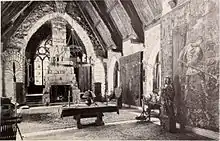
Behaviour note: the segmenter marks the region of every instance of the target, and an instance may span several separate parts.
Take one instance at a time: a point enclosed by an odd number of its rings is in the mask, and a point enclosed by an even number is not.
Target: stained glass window
[[[50,41],[51,39],[50,40],[46,40],[41,43],[41,44],[37,49],[35,58],[34,63],[34,71],[35,85],[43,85],[45,84],[44,80],[48,70],[49,60],[49,49],[51,45],[52,42]]]

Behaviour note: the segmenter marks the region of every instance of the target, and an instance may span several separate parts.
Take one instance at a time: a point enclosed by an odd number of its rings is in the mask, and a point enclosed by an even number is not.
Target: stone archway
[[[117,58],[116,58],[114,55],[111,59],[108,70],[108,91],[109,95],[114,88],[114,69],[117,62],[119,66],[120,65]],[[120,76],[117,77],[120,78]],[[119,81],[117,82],[119,83]],[[119,85],[121,84],[117,84]]]
[[[19,48],[21,54],[25,54],[25,52],[28,42],[34,33],[47,21],[57,17],[60,17],[66,20],[72,27],[76,32],[86,48],[87,56],[90,57],[95,65],[103,66],[103,68],[104,68],[103,64],[98,61],[100,63],[96,63],[97,59],[92,42],[89,37],[86,30],[79,24],[78,24],[76,20],[66,13],[64,13],[54,12],[53,8],[51,6],[47,5],[40,5],[38,8],[34,9],[32,13],[24,20],[20,26],[9,40],[8,46],[13,48],[14,47]],[[22,64],[21,73],[18,73],[19,76],[16,77],[21,78],[17,81],[19,82],[25,82],[25,70],[24,72],[25,66],[25,62],[19,62]],[[7,79],[4,81],[5,85],[6,85],[13,86],[13,82],[11,79]],[[92,83],[96,82],[101,82],[105,85],[105,81],[98,77],[95,81],[93,78]],[[13,93],[13,89],[7,89],[6,90],[7,86],[5,86],[6,91],[4,92],[7,93]],[[3,75],[7,76],[4,78],[9,78],[11,77],[7,77],[8,73]],[[103,72],[104,74],[104,69],[99,70]],[[102,88],[105,89],[105,86]],[[99,73],[101,72],[96,72]]]
[[[88,57],[92,57],[94,60],[96,57],[93,45],[85,30],[71,17],[66,13],[63,14],[58,12],[56,12],[51,14],[46,15],[37,21],[27,33],[27,37],[26,35],[24,38],[25,41],[23,45],[25,49],[26,47],[28,42],[34,33],[46,22],[55,18],[60,17],[67,21],[70,26],[74,29],[79,37],[82,41],[86,48],[86,50]]]

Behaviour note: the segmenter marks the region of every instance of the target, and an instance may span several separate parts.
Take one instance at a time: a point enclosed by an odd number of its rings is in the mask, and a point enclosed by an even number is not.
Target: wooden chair
[[[148,117],[149,122],[150,121],[151,115],[151,110],[159,110],[159,114],[157,116],[159,119],[161,112],[160,106],[161,108],[161,106],[159,101],[155,101],[151,100],[154,98],[152,97],[154,96],[150,95],[150,98],[143,97],[142,102],[142,110],[143,110],[141,114],[141,115],[136,117],[137,120],[146,120]],[[145,109],[145,104],[147,107],[146,111]]]
[[[148,117],[149,121],[151,117],[151,110],[159,110],[159,114],[155,117],[158,117],[159,119],[161,112],[161,107],[160,100],[156,101],[158,100],[154,101],[156,100],[153,100],[153,95],[150,95],[150,99],[146,100],[145,96],[144,99],[144,103],[143,104],[147,105],[147,110],[146,110]]]

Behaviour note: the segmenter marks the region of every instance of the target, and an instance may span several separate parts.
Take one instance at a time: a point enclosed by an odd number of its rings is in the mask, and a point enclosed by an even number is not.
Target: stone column
[[[66,45],[66,21],[64,21],[64,19],[59,18],[55,18],[55,19],[51,21],[52,27],[52,47],[50,49],[50,53],[51,59],[56,58],[56,63],[59,63],[63,61],[64,59],[64,57],[69,58],[70,56],[70,50],[67,50]]]

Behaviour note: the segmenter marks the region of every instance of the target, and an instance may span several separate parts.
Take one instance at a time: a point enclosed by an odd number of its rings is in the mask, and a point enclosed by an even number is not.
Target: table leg
[[[148,119],[150,122],[151,114],[151,107],[148,107],[147,111],[148,115]]]
[[[97,116],[97,118],[95,122],[96,122],[96,125],[100,126],[104,125],[103,119],[102,116],[103,118],[103,113],[98,113]]]
[[[78,115],[74,118],[76,118],[77,124],[77,128],[80,129],[82,128],[82,125],[80,121],[81,118],[80,115]]]

